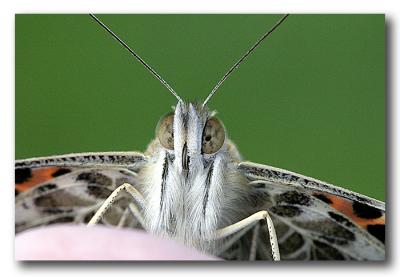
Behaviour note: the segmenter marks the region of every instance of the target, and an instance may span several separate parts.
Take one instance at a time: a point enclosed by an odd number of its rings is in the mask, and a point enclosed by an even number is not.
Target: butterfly
[[[162,117],[156,127],[156,137],[150,144],[145,153],[125,152],[83,153],[19,160],[15,161],[16,200],[16,233],[40,226],[59,223],[104,224],[108,226],[143,229],[157,235],[176,239],[200,250],[231,260],[327,260],[383,260],[385,256],[385,203],[316,179],[279,168],[243,161],[236,146],[228,137],[224,125],[207,106],[208,102],[222,84],[256,48],[286,20],[288,15],[283,17],[251,47],[239,61],[233,65],[202,103],[184,102],[164,79],[103,23],[95,15],[90,16],[120,43],[162,83],[179,101],[171,112]]]

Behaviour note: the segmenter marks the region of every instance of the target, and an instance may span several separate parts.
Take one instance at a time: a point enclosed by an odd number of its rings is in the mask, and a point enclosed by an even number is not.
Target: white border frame
[[[398,163],[399,151],[396,143],[399,139],[399,101],[396,76],[397,76],[398,56],[394,51],[398,48],[399,33],[398,22],[400,10],[395,0],[281,0],[277,1],[265,0],[248,0],[244,1],[210,0],[187,1],[177,0],[99,0],[95,1],[73,0],[17,0],[11,1],[3,0],[0,4],[0,26],[1,30],[0,53],[0,117],[1,121],[0,144],[1,165],[0,163],[1,205],[3,212],[1,233],[1,268],[4,275],[20,276],[26,273],[38,276],[69,276],[77,274],[81,276],[109,276],[113,274],[124,276],[147,274],[149,270],[165,275],[202,275],[206,272],[215,271],[218,275],[226,273],[230,276],[240,276],[261,273],[256,271],[264,270],[263,274],[281,277],[281,275],[300,276],[335,276],[346,273],[366,276],[393,275],[399,272],[400,264],[397,260],[399,256],[399,241],[394,234],[399,234],[398,206],[395,197],[399,195],[399,183]],[[14,140],[14,51],[15,13],[88,13],[86,12],[103,13],[287,13],[386,13],[389,29],[388,36],[387,70],[388,108],[388,114],[387,165],[388,170],[387,207],[388,220],[387,237],[388,261],[384,263],[301,263],[259,264],[190,264],[179,263],[171,264],[118,264],[54,263],[28,264],[13,262],[14,214],[13,181]]]

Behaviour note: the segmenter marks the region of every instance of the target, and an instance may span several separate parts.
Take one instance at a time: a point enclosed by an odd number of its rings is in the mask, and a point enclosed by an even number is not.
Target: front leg
[[[92,226],[98,223],[106,212],[107,212],[114,202],[119,194],[124,190],[131,196],[140,207],[142,210],[144,207],[144,198],[140,192],[129,183],[124,183],[112,192],[111,194],[104,202],[91,219],[88,224],[88,226]],[[130,210],[138,220],[144,229],[146,227],[143,224],[143,219],[138,211],[132,203],[129,207]]]
[[[280,261],[280,255],[278,243],[274,225],[270,216],[267,211],[259,211],[242,220],[238,222],[223,228],[216,231],[214,239],[221,239],[238,232],[244,228],[249,226],[254,225],[261,220],[266,220],[268,228],[269,236],[270,241],[271,245],[272,256],[274,261]]]

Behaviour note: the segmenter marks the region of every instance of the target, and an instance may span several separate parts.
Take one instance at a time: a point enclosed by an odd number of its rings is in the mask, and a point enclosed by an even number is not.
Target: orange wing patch
[[[67,168],[59,167],[47,167],[43,168],[35,168],[33,169],[29,168],[15,169],[15,185],[16,193],[22,192],[27,190],[40,184],[48,181],[64,174],[71,172],[71,170]]]
[[[354,201],[349,200],[336,195],[332,195],[325,193],[314,193],[314,196],[326,203],[339,212],[339,213],[344,215],[351,219],[353,222],[362,228],[366,229],[368,232],[380,240],[384,243],[385,237],[385,212],[371,206]]]

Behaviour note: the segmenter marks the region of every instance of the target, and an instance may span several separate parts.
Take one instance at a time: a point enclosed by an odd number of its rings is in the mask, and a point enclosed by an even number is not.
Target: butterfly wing
[[[264,180],[276,182],[284,184],[299,186],[310,189],[310,190],[320,192],[325,192],[332,195],[336,195],[343,198],[359,202],[371,206],[375,207],[381,210],[385,210],[385,203],[351,191],[332,185],[314,178],[313,178],[283,169],[278,168],[266,165],[258,164],[250,162],[240,162],[238,168],[249,180]]]
[[[111,153],[89,153],[49,157],[16,161],[15,166],[16,193],[15,206],[15,216],[16,232],[39,226],[60,223],[87,223],[94,213],[109,195],[120,185],[126,182],[133,185],[137,183],[136,172],[147,159],[142,154],[133,152],[113,152]],[[134,227],[138,225],[134,218],[125,216],[128,204],[132,200],[123,193],[103,219],[102,224],[130,226]]]
[[[136,152],[89,152],[85,153],[81,153],[62,155],[58,155],[47,157],[42,157],[20,160],[16,160],[15,165],[15,169],[46,167],[52,166],[81,167],[121,167],[135,170],[141,166],[146,161],[146,157],[142,153]]]
[[[250,181],[257,180],[261,180],[303,188],[309,193],[330,205],[330,206],[349,217],[361,227],[365,229],[383,242],[385,233],[385,203],[357,193],[327,183],[316,179],[285,170],[265,165],[262,165],[249,162],[241,162],[238,167]]]
[[[276,228],[283,259],[332,259],[381,260],[385,259],[384,237],[385,215],[384,203],[356,193],[299,174],[276,168],[247,162],[239,163],[239,168],[248,179],[251,187],[249,200],[251,205],[255,205],[257,210],[267,210],[272,216]],[[265,240],[269,235],[261,231],[259,238],[260,242],[258,252],[259,258],[266,258],[270,257],[269,242]],[[249,235],[243,238],[249,244]]]

